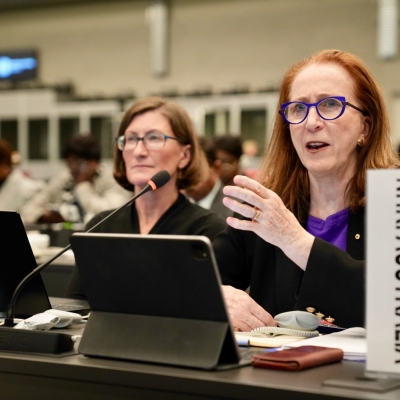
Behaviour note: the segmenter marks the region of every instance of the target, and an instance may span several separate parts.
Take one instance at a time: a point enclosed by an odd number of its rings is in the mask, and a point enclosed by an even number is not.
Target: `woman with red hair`
[[[285,75],[281,87],[278,110],[270,142],[263,158],[257,181],[243,176],[235,176],[235,186],[224,187],[224,204],[239,215],[227,219],[229,227],[213,242],[221,274],[224,293],[232,322],[237,329],[247,331],[260,326],[276,324],[271,316],[290,310],[311,310],[343,327],[362,326],[364,322],[365,294],[364,227],[365,183],[367,169],[399,167],[399,159],[391,140],[387,109],[377,82],[362,61],[354,55],[339,50],[324,50],[293,65]],[[249,287],[249,296],[245,291]]]

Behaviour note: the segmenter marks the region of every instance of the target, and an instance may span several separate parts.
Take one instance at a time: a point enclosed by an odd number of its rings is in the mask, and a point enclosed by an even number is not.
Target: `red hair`
[[[281,104],[288,102],[293,82],[300,71],[313,64],[323,64],[332,63],[343,67],[353,79],[354,93],[366,115],[368,130],[363,147],[357,147],[357,156],[356,171],[349,183],[345,195],[349,202],[351,210],[356,210],[365,204],[365,182],[367,169],[392,168],[399,166],[400,161],[391,139],[388,112],[379,86],[375,79],[364,63],[359,58],[352,54],[337,50],[323,50],[293,65],[284,76],[280,92],[278,110]],[[310,188],[308,172],[299,159],[291,140],[289,126],[277,111],[271,138],[263,157],[258,176],[258,180],[265,186],[278,194],[286,206],[290,210],[299,218],[309,208],[310,198]]]

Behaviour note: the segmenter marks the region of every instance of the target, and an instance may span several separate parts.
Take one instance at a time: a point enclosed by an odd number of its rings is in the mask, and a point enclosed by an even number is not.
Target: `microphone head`
[[[149,180],[148,184],[151,186],[152,190],[155,190],[165,185],[170,179],[170,175],[168,171],[164,170],[158,172]]]

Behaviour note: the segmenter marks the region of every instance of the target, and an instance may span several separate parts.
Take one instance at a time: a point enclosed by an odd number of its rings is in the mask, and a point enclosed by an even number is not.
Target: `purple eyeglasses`
[[[279,112],[287,123],[292,124],[298,124],[304,121],[308,115],[310,107],[315,107],[318,114],[323,120],[333,120],[339,118],[344,112],[346,105],[351,107],[365,115],[365,112],[356,106],[346,101],[345,97],[341,96],[334,96],[322,99],[314,103],[307,103],[299,101],[295,101],[282,104]]]

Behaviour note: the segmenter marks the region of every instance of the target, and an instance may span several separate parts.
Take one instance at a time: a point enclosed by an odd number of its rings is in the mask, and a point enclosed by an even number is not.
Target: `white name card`
[[[366,252],[366,272],[367,276],[366,285],[366,306],[367,358],[366,371],[381,374],[400,374],[400,169],[393,170],[368,170],[367,175],[366,199],[367,203],[366,226],[367,231]]]

